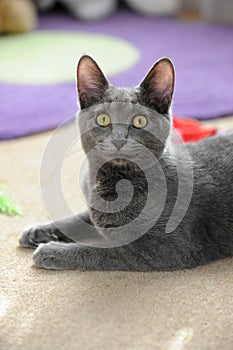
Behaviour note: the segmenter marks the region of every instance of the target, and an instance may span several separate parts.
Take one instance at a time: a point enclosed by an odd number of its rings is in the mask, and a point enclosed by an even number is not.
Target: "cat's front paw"
[[[19,239],[19,243],[24,247],[34,248],[36,247],[41,243],[46,243],[52,241],[57,241],[58,239],[57,235],[55,233],[52,228],[47,225],[36,225],[25,229],[21,235]]]
[[[33,259],[36,266],[42,268],[54,270],[58,270],[63,269],[65,268],[64,263],[64,258],[60,251],[60,247],[61,243],[53,242],[52,242],[44,244],[40,244],[33,254]]]

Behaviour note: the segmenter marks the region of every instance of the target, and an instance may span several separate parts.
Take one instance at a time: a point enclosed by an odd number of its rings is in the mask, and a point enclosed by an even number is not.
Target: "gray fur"
[[[44,225],[38,225],[24,231],[20,238],[20,244],[26,247],[38,247],[32,256],[37,267],[49,269],[112,270],[146,271],[159,270],[170,270],[190,268],[222,258],[231,257],[233,253],[233,203],[232,199],[233,187],[232,179],[233,171],[233,134],[229,134],[210,138],[197,143],[191,143],[187,145],[191,160],[193,180],[193,192],[184,217],[171,233],[167,231],[166,227],[176,201],[179,181],[189,182],[190,178],[190,166],[183,154],[183,144],[172,145],[168,142],[171,124],[169,111],[174,85],[174,72],[171,63],[166,59],[155,65],[141,84],[134,89],[117,89],[109,84],[96,64],[90,57],[84,56],[80,61],[78,68],[78,89],[82,110],[79,116],[79,124],[82,135],[82,144],[88,159],[86,181],[83,185],[84,191],[91,202],[95,202],[96,193],[107,203],[117,200],[119,194],[116,190],[117,183],[121,180],[127,180],[134,186],[134,192],[129,204],[122,210],[115,212],[103,212],[96,207],[67,219]],[[121,228],[121,238],[127,237],[132,238],[135,232],[127,232],[124,226],[137,218],[143,210],[148,196],[148,185],[143,171],[133,161],[144,159],[143,147],[149,148],[158,162],[148,164],[147,171],[153,180],[152,188],[155,192],[154,203],[143,215],[143,219],[137,225],[138,230],[145,233],[131,243],[108,248],[98,248],[97,242],[105,239],[102,233],[106,232],[111,235],[115,228]],[[114,103],[119,103],[119,107],[111,112],[117,111],[115,124],[110,128],[100,128],[95,123],[95,117],[103,107],[110,111]],[[112,141],[119,139],[128,140],[121,151],[136,155],[132,161],[119,155],[115,160],[109,160],[109,154],[117,153]],[[130,121],[136,111],[147,116],[150,121],[148,128],[138,130],[130,126]],[[165,198],[165,204],[156,223],[145,232],[146,225],[155,217],[158,204]],[[161,188],[161,170],[165,176],[167,193],[165,197]],[[97,180],[94,175],[100,159],[106,163],[98,169]],[[98,151],[96,157],[92,157],[89,151],[95,146]],[[78,237],[83,244],[73,242]],[[177,162],[180,166],[178,179],[177,170]],[[156,130],[156,136],[152,130]]]

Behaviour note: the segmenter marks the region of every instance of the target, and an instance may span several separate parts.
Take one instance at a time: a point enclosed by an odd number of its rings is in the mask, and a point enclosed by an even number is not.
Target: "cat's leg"
[[[46,243],[52,241],[56,241],[71,242],[73,241],[68,238],[58,229],[56,227],[53,223],[49,223],[45,224],[41,224],[35,225],[31,227],[27,227],[20,236],[19,241],[20,245],[27,248],[35,248],[41,243]]]
[[[69,243],[74,241],[76,239],[83,239],[88,233],[88,227],[92,224],[89,217],[89,213],[86,211],[68,218],[62,219],[57,221],[45,224],[41,224],[26,228],[19,238],[19,243],[24,247],[35,248],[41,243],[47,243],[51,241],[56,241]],[[71,240],[73,236],[74,240]]]
[[[159,238],[158,241],[152,236],[146,234],[129,244],[117,247],[107,248],[99,248],[77,243],[68,243],[52,242],[45,244],[40,244],[34,253],[33,258],[36,265],[41,268],[57,270],[69,269],[86,270],[111,270],[136,271],[170,270],[193,267],[197,265],[197,259],[193,259],[192,255],[187,255],[187,250],[182,250],[180,243],[169,238],[163,239]]]
[[[40,244],[33,255],[33,259],[37,267],[48,269],[57,270],[69,269],[88,270],[139,270],[144,271],[150,269],[147,262],[140,259],[140,252],[137,256],[130,251],[130,247],[128,246],[112,248],[95,248],[86,246],[76,243],[70,243],[68,244],[56,242],[52,242],[45,244]]]

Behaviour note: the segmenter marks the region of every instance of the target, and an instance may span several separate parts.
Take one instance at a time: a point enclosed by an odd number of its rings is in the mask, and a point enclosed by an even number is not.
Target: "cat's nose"
[[[116,140],[112,140],[112,142],[117,149],[118,150],[119,150],[125,145],[127,141],[124,139],[114,139]]]

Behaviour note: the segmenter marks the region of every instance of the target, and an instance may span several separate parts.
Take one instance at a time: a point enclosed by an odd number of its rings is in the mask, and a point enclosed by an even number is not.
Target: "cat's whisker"
[[[67,153],[65,157],[65,159],[67,159],[78,154],[78,153],[82,153],[83,155],[83,151],[81,147],[80,149],[74,150],[70,152]]]

